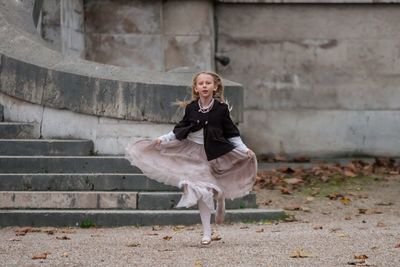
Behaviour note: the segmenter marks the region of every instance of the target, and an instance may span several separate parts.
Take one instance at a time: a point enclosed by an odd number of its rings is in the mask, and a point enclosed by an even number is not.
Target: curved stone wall
[[[51,49],[32,32],[33,19],[26,17],[26,6],[20,5],[16,2],[2,0],[0,15],[0,39],[3,40],[0,45],[0,91],[10,96],[36,104],[59,109],[65,109],[84,114],[131,120],[159,122],[169,123],[176,122],[181,116],[181,110],[175,106],[171,104],[177,100],[190,97],[190,87],[192,73],[138,72],[132,69],[105,65],[75,58],[64,57],[58,52]],[[234,108],[232,114],[234,119],[237,123],[242,120],[243,96],[243,88],[237,84],[225,80],[226,90],[226,97]],[[15,19],[10,19],[4,10],[15,15],[24,14],[20,19],[17,26],[14,23]],[[29,31],[24,30],[29,27]]]

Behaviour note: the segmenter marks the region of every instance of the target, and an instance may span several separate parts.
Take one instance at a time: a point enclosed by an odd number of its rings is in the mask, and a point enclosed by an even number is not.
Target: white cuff
[[[159,137],[160,140],[161,138],[161,142],[166,142],[176,140],[176,138],[175,134],[171,131],[170,132],[166,134]]]
[[[237,137],[228,138],[228,141],[232,143],[235,147],[237,149],[241,151],[242,152],[247,153],[248,149],[246,145],[242,141],[240,136],[235,136]]]

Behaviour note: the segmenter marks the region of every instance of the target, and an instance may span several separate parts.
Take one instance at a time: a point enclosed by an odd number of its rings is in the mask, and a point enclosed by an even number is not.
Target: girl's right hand
[[[161,144],[161,140],[162,139],[158,138],[156,140],[156,145],[160,145]]]

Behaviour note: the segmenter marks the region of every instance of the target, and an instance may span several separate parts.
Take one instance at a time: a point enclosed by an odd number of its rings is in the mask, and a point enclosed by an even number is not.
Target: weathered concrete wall
[[[60,4],[60,0],[43,0],[41,18],[40,32],[43,39],[52,45],[53,49],[58,50],[56,51],[61,51],[61,19]]]
[[[61,45],[63,54],[72,57],[70,56],[80,57],[84,58],[85,54],[85,44],[84,21],[84,13],[83,0],[61,0],[60,4],[61,22]]]
[[[245,115],[242,131],[248,144],[258,153],[291,155],[299,154],[320,155],[355,154],[396,154],[400,147],[397,132],[400,104],[400,60],[399,56],[400,46],[397,36],[400,23],[400,5],[317,5],[295,4],[280,5],[270,4],[218,4],[216,12],[218,20],[218,53],[230,57],[231,63],[225,67],[218,65],[218,71],[225,77],[242,83],[245,88]]]
[[[7,121],[28,122],[38,124],[39,134],[43,138],[59,138],[88,139],[93,141],[94,145],[94,152],[101,154],[124,154],[124,149],[128,143],[136,140],[139,138],[155,138],[172,130],[173,125],[165,123],[138,122],[100,117],[80,114],[66,110],[61,110],[33,104],[14,98],[0,92],[0,103],[4,108],[4,119]]]
[[[214,40],[213,21],[213,8],[212,1],[193,0],[189,1],[180,1],[176,0],[168,1],[148,1],[106,0],[102,1],[90,0],[85,0],[86,59],[102,63],[147,70],[162,71],[176,71],[180,70],[191,71],[203,69],[213,69],[213,44]]]

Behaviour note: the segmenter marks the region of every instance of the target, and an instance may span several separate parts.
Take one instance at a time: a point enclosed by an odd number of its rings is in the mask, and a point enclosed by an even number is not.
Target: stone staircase
[[[84,223],[99,226],[186,224],[200,223],[198,211],[194,209],[176,209],[175,206],[181,195],[178,188],[161,184],[145,177],[138,168],[131,166],[127,160],[120,156],[92,156],[93,144],[90,140],[52,140],[38,139],[37,125],[26,123],[20,123],[0,122],[0,226],[79,226]],[[255,193],[253,193],[245,197],[231,201],[227,201],[226,221],[253,221],[275,219],[285,216],[281,210],[267,210],[257,209]],[[4,117],[1,111],[0,118]]]

